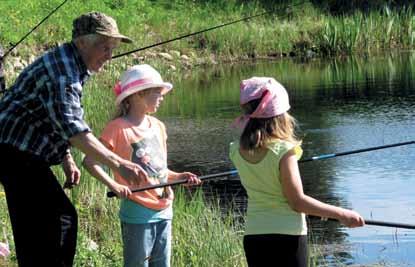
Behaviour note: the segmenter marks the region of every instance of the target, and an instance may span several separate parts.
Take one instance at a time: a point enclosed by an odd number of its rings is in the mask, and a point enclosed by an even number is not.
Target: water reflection
[[[408,141],[413,139],[413,119],[415,111],[415,54],[409,52],[368,57],[335,59],[323,61],[316,60],[306,63],[298,63],[290,61],[264,62],[234,66],[225,66],[197,73],[193,78],[175,82],[175,90],[167,97],[159,113],[167,124],[170,165],[174,170],[189,170],[202,174],[210,174],[234,169],[228,158],[228,143],[239,135],[228,127],[239,112],[238,101],[240,80],[253,76],[273,76],[285,85],[290,95],[292,106],[291,112],[300,122],[305,158],[317,155]],[[364,153],[316,162],[305,163],[300,166],[306,193],[319,199],[333,204],[355,209],[367,218],[408,223],[415,222],[415,198],[412,193],[415,186],[415,149],[413,145]],[[370,226],[358,229],[347,230],[334,223],[312,221],[313,238],[317,244],[336,244],[342,249],[323,249],[321,262],[336,266],[333,262],[369,264],[387,259],[391,262],[400,262],[415,265],[415,256],[408,252],[415,249],[415,234],[411,231]],[[205,185],[206,193],[218,191],[223,206],[244,213],[245,193],[238,183],[221,181]],[[237,205],[228,205],[233,199]]]

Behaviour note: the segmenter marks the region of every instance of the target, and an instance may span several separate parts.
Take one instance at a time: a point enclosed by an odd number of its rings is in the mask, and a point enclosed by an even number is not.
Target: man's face
[[[89,71],[95,72],[99,72],[105,63],[112,58],[112,51],[119,46],[121,40],[117,39],[103,36],[99,36],[94,43],[89,43],[85,41],[81,43],[80,52],[81,50],[81,55]]]

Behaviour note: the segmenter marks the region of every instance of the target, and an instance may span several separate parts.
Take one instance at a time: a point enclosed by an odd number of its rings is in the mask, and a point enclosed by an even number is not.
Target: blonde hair
[[[302,143],[297,137],[295,132],[297,127],[296,120],[287,112],[284,113],[270,118],[250,118],[243,131],[240,138],[240,145],[242,149],[249,150],[253,150],[266,147],[269,143],[278,139],[288,141],[296,145]],[[246,114],[251,114],[257,107],[262,99],[256,99],[243,105],[242,108]]]

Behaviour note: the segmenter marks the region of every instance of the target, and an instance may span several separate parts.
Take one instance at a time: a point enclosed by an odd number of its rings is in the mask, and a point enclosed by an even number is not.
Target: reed
[[[386,7],[382,10],[378,11],[373,11],[367,14],[363,14],[360,12],[356,12],[350,15],[346,15],[338,17],[328,17],[322,20],[325,21],[320,38],[316,40],[317,46],[321,48],[321,52],[329,55],[342,54],[350,54],[362,52],[374,52],[390,48],[408,48],[412,47],[415,34],[412,27],[413,23],[413,12],[412,8],[407,8],[397,11]]]

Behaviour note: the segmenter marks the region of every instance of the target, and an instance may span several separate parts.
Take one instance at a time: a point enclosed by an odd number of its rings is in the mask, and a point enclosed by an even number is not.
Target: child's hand
[[[199,185],[203,182],[194,174],[189,172],[182,172],[184,173],[180,173],[179,177],[186,179],[187,179],[187,183],[184,184],[184,186],[188,186]]]
[[[122,198],[126,198],[130,195],[132,194],[132,193],[129,187],[115,182],[110,185],[110,187],[111,191],[115,193],[117,196],[118,197]]]
[[[346,226],[351,228],[356,227],[364,226],[365,224],[364,220],[362,216],[356,212],[351,210],[344,209],[343,212],[342,216],[339,219],[340,222]]]

